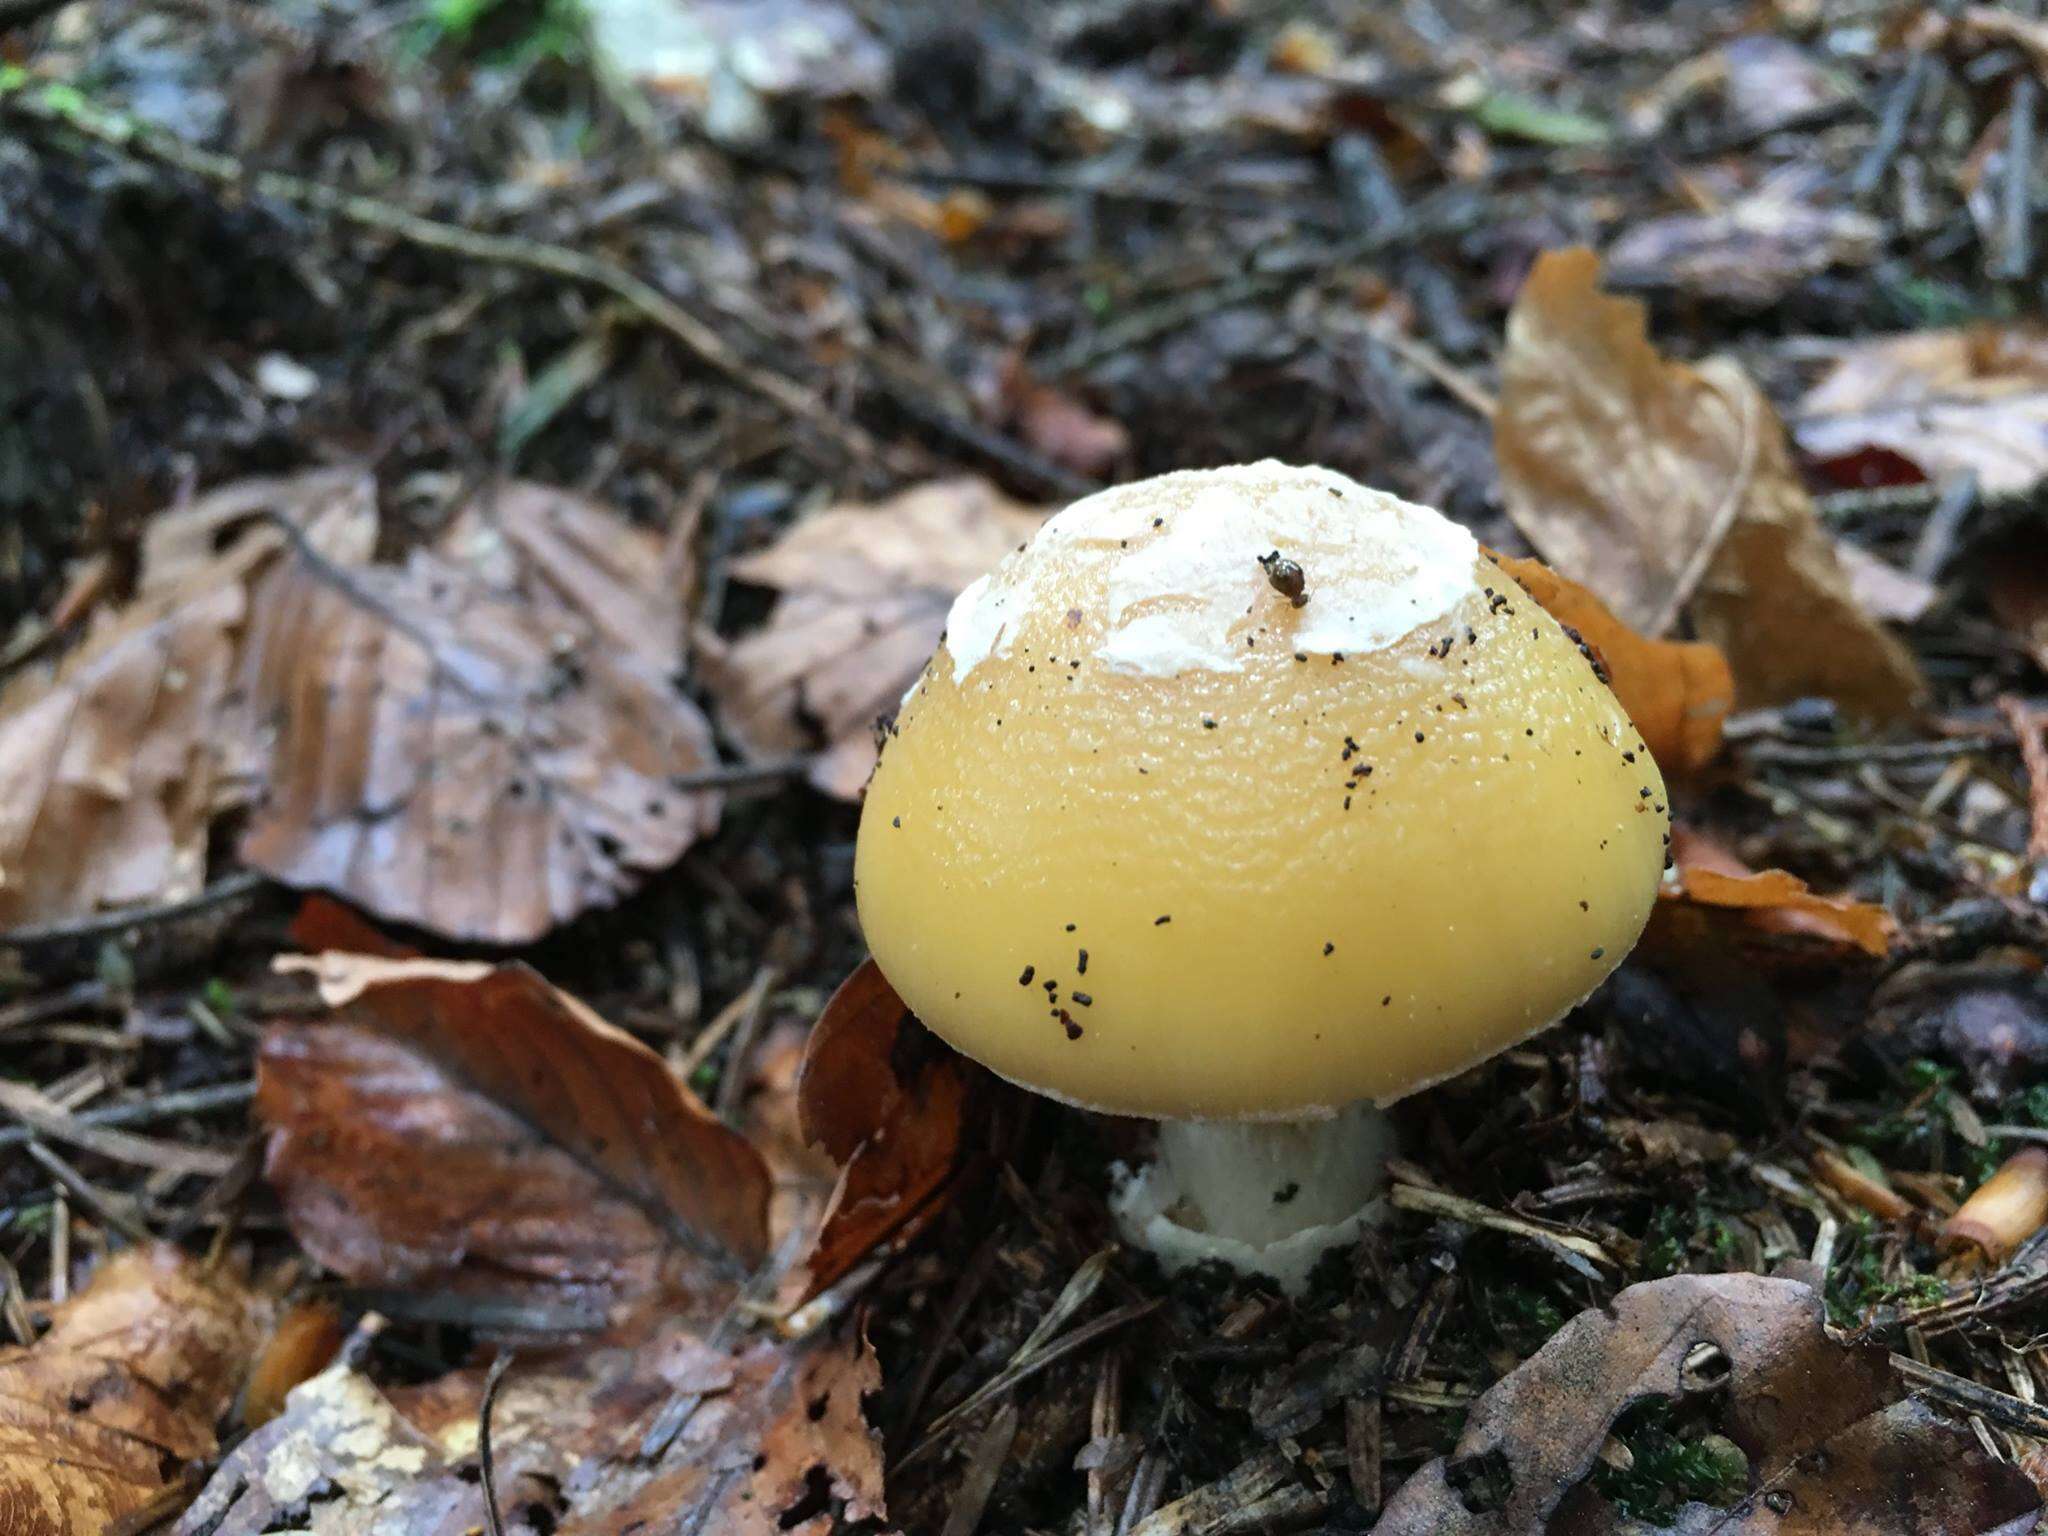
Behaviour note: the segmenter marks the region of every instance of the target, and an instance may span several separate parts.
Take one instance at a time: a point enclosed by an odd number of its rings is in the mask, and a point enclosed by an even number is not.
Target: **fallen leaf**
[[[734,578],[773,589],[781,595],[767,626],[726,646],[706,645],[705,670],[728,733],[751,757],[769,758],[824,747],[809,776],[820,790],[847,800],[857,796],[874,767],[876,720],[893,713],[938,644],[953,597],[1006,553],[1034,534],[1044,514],[1010,501],[983,480],[953,478],[916,487],[879,504],[836,506],[806,518],[769,549],[734,563]]]
[[[1883,225],[1857,210],[1819,206],[1788,190],[1767,188],[1738,198],[1713,212],[1674,214],[1652,218],[1629,227],[1606,251],[1608,278],[1616,286],[1660,290],[1758,310],[1779,303],[1808,279],[1838,267],[1870,265],[1883,250]]]
[[[136,599],[120,613],[103,611],[77,650],[53,673],[24,671],[0,695],[0,926],[48,922],[101,909],[189,898],[205,884],[208,831],[216,811],[235,800],[246,763],[237,755],[239,733],[232,722],[235,657],[250,611],[250,585],[283,545],[274,526],[246,527],[260,513],[288,519],[339,560],[364,549],[376,526],[373,487],[360,471],[320,471],[290,479],[246,481],[153,520],[145,545]]]
[[[1815,894],[1804,881],[1784,870],[1753,871],[1709,837],[1681,824],[1674,824],[1671,850],[1674,878],[1659,894],[1662,901],[1744,913],[1745,922],[1761,931],[1806,936],[1857,948],[1879,959],[1887,955],[1898,926],[1887,910],[1877,904]]]
[[[1548,253],[1534,267],[1510,315],[1495,441],[1509,512],[1539,553],[1645,635],[1660,635],[1682,609],[1729,660],[1740,705],[1757,706],[1809,695],[1829,696],[1861,714],[1880,716],[1904,710],[1925,686],[1909,653],[1856,605],[1846,575],[1792,466],[1779,423],[1755,385],[1730,362],[1712,359],[1696,368],[1662,359],[1650,344],[1642,305],[1598,292],[1598,260],[1583,249]]]
[[[1817,115],[1851,98],[1853,91],[1841,76],[1819,64],[1810,53],[1788,39],[1763,33],[1751,33],[1732,39],[1720,50],[1726,71],[1725,85],[1728,113],[1732,126],[1747,133],[1763,133]]]
[[[655,1295],[708,1294],[707,1275],[728,1280],[765,1257],[768,1175],[758,1153],[694,1099],[658,1056],[525,968],[333,954],[279,961],[280,969],[314,970],[337,1022],[269,1029],[259,1051],[257,1108],[269,1131],[266,1171],[303,1246],[330,1269],[361,1283],[449,1288],[531,1299],[602,1319],[603,1309]]]
[[[1854,544],[1838,541],[1835,551],[1849,580],[1850,591],[1857,605],[1873,618],[1890,623],[1913,624],[1924,618],[1939,598],[1939,589],[1932,583],[1901,569]]]
[[[874,1353],[860,1338],[817,1336],[790,1346],[762,1339],[716,1348],[683,1320],[667,1318],[647,1338],[586,1350],[521,1356],[504,1378],[492,1412],[493,1474],[505,1529],[514,1533],[688,1530],[704,1536],[766,1536],[786,1529],[823,1536],[837,1515],[850,1522],[882,1517],[880,1443],[863,1417],[862,1398],[881,1386]],[[364,1536],[373,1532],[475,1532],[487,1527],[478,1470],[483,1371],[463,1370],[421,1387],[382,1391],[342,1363],[292,1393],[283,1416],[251,1435],[228,1457],[177,1527],[182,1536],[248,1536],[285,1528],[329,1536]],[[641,1439],[657,1411],[679,1395],[697,1399],[684,1431],[653,1461],[638,1457]]]
[[[1679,1531],[1764,1532],[1785,1536],[1954,1536],[1989,1532],[2040,1507],[2039,1497],[2020,1471],[1993,1460],[1969,1433],[1900,1398],[1883,1345],[1838,1343],[1825,1332],[1819,1293],[1800,1281],[1741,1274],[1685,1275],[1629,1286],[1607,1308],[1583,1311],[1473,1406],[1453,1454],[1427,1463],[1390,1499],[1377,1536],[1550,1532],[1562,1536],[1637,1530],[1585,1482],[1605,1441],[1627,1408],[1652,1396],[1712,1411],[1716,1428],[1748,1458],[1748,1496],[1732,1511],[1685,1504],[1676,1515]]]
[[[1966,471],[1975,475],[1980,489],[1991,494],[2022,494],[2048,477],[2048,328],[2017,326],[1939,330],[1866,340],[1850,345],[1800,402],[1794,415],[1794,433],[1801,450],[1840,481],[1856,484],[1873,452],[1892,455],[1911,472],[1886,478],[1943,482]]]
[[[1711,644],[1648,639],[1629,626],[1588,589],[1535,560],[1499,556],[1497,563],[1570,631],[1577,633],[1600,657],[1613,690],[1665,774],[1676,777],[1697,772],[1717,755],[1722,743],[1722,725],[1733,702],[1733,683],[1725,657]]]
[[[971,1098],[982,1073],[918,1023],[870,958],[851,974],[830,999],[811,1034],[797,1083],[797,1107],[803,1135],[843,1166],[807,1266],[806,1289],[793,1300],[807,1299],[830,1286],[882,1245],[905,1243],[937,1214],[960,1166]]]
[[[1099,414],[1067,394],[1033,378],[1021,356],[1012,356],[1003,368],[1000,384],[1002,410],[1009,424],[1027,444],[1048,459],[1085,478],[1101,480],[1129,455],[1130,436],[1122,425]]]
[[[227,1413],[267,1325],[267,1306],[226,1269],[210,1269],[167,1244],[116,1253],[104,1263],[87,1289],[55,1310],[49,1330],[33,1346],[0,1348],[0,1527],[11,1536],[99,1536],[114,1522],[152,1504],[190,1462],[209,1461],[217,1451],[216,1424]]]
[[[347,1335],[340,1314],[328,1303],[318,1299],[299,1302],[286,1311],[253,1364],[243,1395],[240,1418],[244,1426],[255,1429],[283,1412],[288,1392],[325,1369],[339,1353]]]
[[[688,779],[716,759],[707,723],[677,685],[684,627],[658,541],[582,501],[542,487],[512,484],[458,518],[438,549],[418,552],[406,566],[342,572],[297,553],[266,581],[247,644],[244,687],[270,746],[270,780],[241,843],[242,857],[286,884],[336,891],[379,916],[497,945],[527,942],[592,906],[613,902],[715,826],[719,799]]]

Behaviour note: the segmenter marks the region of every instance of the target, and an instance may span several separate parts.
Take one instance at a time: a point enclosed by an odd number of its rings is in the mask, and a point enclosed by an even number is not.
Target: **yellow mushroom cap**
[[[1015,1083],[1087,1108],[1166,1119],[1298,1118],[1359,1100],[1391,1101],[1480,1061],[1557,1019],[1615,967],[1643,929],[1665,860],[1665,789],[1650,754],[1579,644],[1448,519],[1328,471],[1269,463],[1159,477],[1090,496],[1057,516],[954,604],[945,640],[903,706],[866,795],[855,862],[858,912],[877,964],[922,1021],[961,1050]],[[1297,607],[1264,563],[1274,553],[1299,566],[1308,600]]]

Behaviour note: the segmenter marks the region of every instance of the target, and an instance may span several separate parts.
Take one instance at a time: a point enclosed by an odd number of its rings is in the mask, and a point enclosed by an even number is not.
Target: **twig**
[[[2008,694],[1997,698],[1997,708],[2010,724],[2019,747],[2029,782],[2030,794],[2030,824],[2027,853],[2038,864],[2048,861],[2048,711],[2038,710],[2019,697]]]
[[[202,1114],[246,1105],[254,1097],[255,1083],[244,1081],[174,1092],[132,1102],[76,1112],[70,1117],[78,1126],[96,1128],[140,1125],[188,1114]],[[36,1133],[27,1126],[0,1127],[0,1150],[32,1140]]]
[[[1974,470],[1966,469],[1941,487],[1939,496],[1924,522],[1919,536],[1916,540],[1908,568],[1910,574],[1928,582],[1937,579],[1952,553],[1963,524],[1979,502],[1978,478]]]
[[[1956,758],[1989,752],[2010,746],[2009,742],[1996,736],[1973,736],[1903,743],[1862,743],[1839,746],[1811,746],[1765,739],[1742,745],[1739,753],[1749,762],[1802,767],[1832,767],[1878,764],[1899,765]]]
[[[2048,1438],[2048,1408],[1982,1385],[1974,1381],[1896,1353],[1891,1356],[1892,1369],[1917,1391],[1972,1413],[1978,1413],[2004,1427],[2037,1439]]]
[[[234,1164],[234,1155],[209,1148],[191,1147],[82,1122],[75,1114],[28,1084],[0,1079],[0,1112],[19,1120],[27,1141],[41,1136],[61,1141],[108,1159],[133,1165],[217,1178],[226,1174]]]
[[[39,1140],[31,1139],[26,1145],[27,1153],[45,1168],[60,1185],[96,1214],[101,1220],[121,1233],[131,1241],[140,1244],[150,1241],[150,1234],[135,1217],[124,1210],[83,1176],[78,1170]]]
[[[422,216],[391,203],[275,171],[252,171],[231,157],[201,148],[138,121],[96,108],[70,91],[20,87],[0,90],[0,108],[33,121],[67,129],[124,154],[164,165],[211,183],[325,213],[362,227],[379,230],[424,248],[492,264],[538,272],[602,289],[676,340],[699,361],[824,433],[857,457],[903,467],[864,430],[841,418],[795,380],[744,359],[720,334],[656,288],[611,261],[557,245],[516,236],[489,234]]]
[[[738,1108],[746,1077],[745,1064],[767,1015],[767,1001],[780,979],[780,968],[772,963],[761,966],[743,999],[744,1005],[739,1012],[722,1074],[718,1082],[712,1108],[721,1119],[731,1122]]]
[[[499,1388],[515,1357],[513,1350],[504,1350],[496,1356],[488,1372],[479,1409],[478,1437],[481,1480],[485,1511],[490,1536],[504,1536],[504,1529],[498,1503],[491,1426],[493,1409]]]
[[[676,791],[723,787],[736,787],[801,778],[810,771],[815,759],[809,755],[797,755],[752,762],[725,764],[671,777],[665,782]]]
[[[1904,73],[1885,100],[1880,117],[1878,133],[1870,148],[1852,175],[1849,185],[1850,194],[1860,199],[1870,196],[1878,188],[1900,148],[1914,109],[1924,89],[1932,64],[1928,53],[1919,50],[1912,55]]]
[[[175,922],[256,893],[267,883],[267,877],[257,871],[241,871],[213,883],[191,897],[153,905],[119,910],[45,925],[0,930],[0,949],[84,942],[119,937],[139,929]]]
[[[2025,280],[2032,266],[2032,180],[2035,173],[2035,147],[2040,84],[2031,66],[2023,65],[2012,87],[2007,116],[2008,128],[2001,202],[2001,246],[1991,266],[1991,276],[2014,281]]]
[[[1108,1334],[1152,1314],[1165,1304],[1167,1297],[1155,1298],[1125,1305],[1075,1329],[1037,1351],[1020,1364],[1014,1363],[959,1403],[933,1420],[924,1439],[911,1449],[898,1465],[899,1470],[920,1460],[941,1444],[944,1431],[962,1418],[1002,1396],[1057,1361],[1075,1353]]]

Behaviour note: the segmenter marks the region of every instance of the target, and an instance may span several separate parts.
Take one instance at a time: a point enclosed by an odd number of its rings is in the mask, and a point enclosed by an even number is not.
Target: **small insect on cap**
[[[1557,1019],[1614,968],[1642,931],[1665,860],[1666,792],[1649,753],[1583,647],[1443,516],[1324,470],[1267,463],[1147,479],[1076,502],[955,602],[943,644],[906,700],[865,799],[855,867],[859,915],[877,963],[921,1020],[960,1049],[1016,1083],[1091,1109],[1169,1119],[1303,1118],[1358,1100],[1391,1101],[1488,1057]]]

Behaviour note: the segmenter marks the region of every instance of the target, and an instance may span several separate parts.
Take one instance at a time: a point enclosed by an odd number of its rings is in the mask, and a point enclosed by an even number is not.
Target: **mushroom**
[[[1659,770],[1583,645],[1491,563],[1462,526],[1330,471],[1266,463],[1150,478],[1076,502],[954,602],[940,647],[904,701],[866,795],[855,860],[858,913],[877,965],[926,1025],[1004,1078],[1074,1107],[1159,1121],[1155,1162],[1123,1178],[1114,1200],[1121,1229],[1174,1268],[1214,1257],[1298,1289],[1319,1255],[1371,1222],[1394,1138],[1382,1107],[1488,1058],[1560,1018],[1611,972],[1641,933],[1664,868],[1668,821]]]

